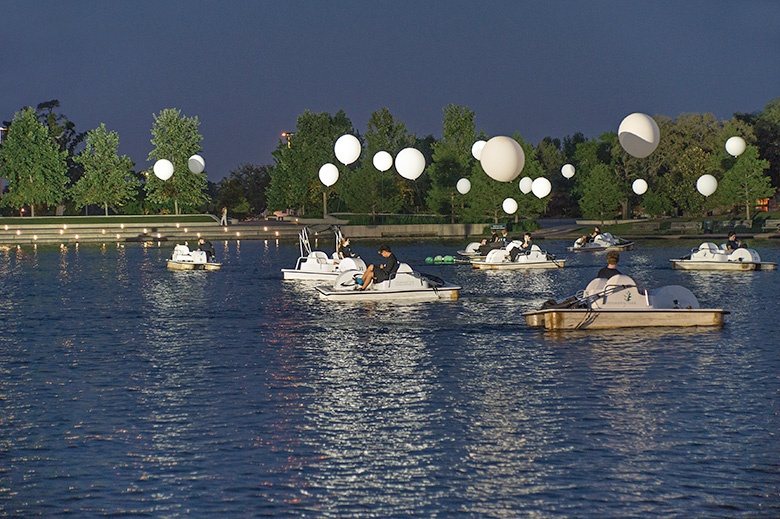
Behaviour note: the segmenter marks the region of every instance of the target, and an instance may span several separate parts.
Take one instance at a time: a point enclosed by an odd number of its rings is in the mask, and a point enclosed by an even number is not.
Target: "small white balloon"
[[[336,183],[339,177],[339,173],[338,169],[333,163],[327,163],[320,167],[319,174],[319,179],[325,186],[329,187]]]
[[[746,148],[746,144],[745,140],[741,137],[737,136],[733,136],[728,139],[725,144],[725,148],[729,154],[735,157],[739,156],[744,152]]]
[[[388,170],[392,167],[393,161],[392,155],[385,151],[378,151],[373,157],[372,161],[375,168],[380,171],[384,172]]]
[[[644,158],[650,155],[657,147],[660,141],[660,131],[656,122],[648,115],[641,113],[632,113],[623,119],[619,127],[618,132],[619,141],[624,150],[629,154],[637,158]]]
[[[713,176],[709,174],[705,174],[698,178],[696,185],[697,189],[700,193],[706,197],[712,195],[716,191],[718,184],[717,179]]]
[[[512,198],[507,198],[503,201],[502,206],[503,210],[508,214],[514,214],[518,209],[518,203]]]
[[[426,164],[424,155],[418,150],[414,148],[405,148],[398,153],[395,159],[395,167],[399,174],[406,179],[413,180],[417,179],[423,172]]]
[[[647,182],[643,179],[636,179],[632,184],[632,189],[635,194],[640,195],[644,194],[648,190],[648,186]]]
[[[153,167],[153,171],[158,178],[164,181],[170,179],[174,172],[174,166],[169,160],[165,159],[161,159],[156,161]]]
[[[529,194],[532,190],[533,180],[529,177],[524,177],[520,180],[519,185],[520,191],[524,194]]]
[[[502,182],[510,182],[519,176],[523,169],[525,161],[524,153],[519,143],[510,137],[502,136],[498,136],[490,139],[482,148],[480,156],[480,162],[485,173],[495,180]]]
[[[334,146],[335,155],[338,160],[345,165],[348,165],[354,163],[360,155],[362,148],[359,140],[354,135],[346,134],[338,138]]]
[[[462,178],[457,182],[456,187],[457,191],[461,194],[466,194],[470,191],[471,187],[471,183],[468,179],[464,178]]]
[[[486,141],[482,140],[477,140],[472,146],[471,151],[473,156],[478,160],[480,160],[481,154],[481,152],[486,143]]]
[[[198,174],[204,171],[205,167],[205,162],[203,158],[199,155],[195,154],[189,158],[188,163],[189,170],[194,174]]]
[[[565,164],[561,169],[561,172],[564,177],[568,179],[572,178],[575,174],[575,169],[573,165],[569,164]]]
[[[545,197],[550,194],[552,187],[551,183],[546,177],[540,177],[533,180],[532,186],[532,190],[534,194],[537,198],[541,199]]]

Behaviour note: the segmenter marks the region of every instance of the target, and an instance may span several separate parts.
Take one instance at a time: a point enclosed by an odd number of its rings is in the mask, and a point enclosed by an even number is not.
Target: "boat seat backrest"
[[[595,278],[587,285],[583,293],[584,296],[591,296],[598,293],[602,292],[608,280],[604,278]]]
[[[320,251],[312,251],[309,256],[313,259],[319,263],[325,263],[328,261],[328,257],[324,252]]]
[[[413,269],[406,263],[400,263],[396,273],[412,273]]]
[[[189,254],[190,251],[187,245],[176,245],[175,247],[175,251],[182,254]]]
[[[533,243],[530,249],[530,250],[535,251],[540,251],[541,253],[541,249],[538,245],[534,244]]]

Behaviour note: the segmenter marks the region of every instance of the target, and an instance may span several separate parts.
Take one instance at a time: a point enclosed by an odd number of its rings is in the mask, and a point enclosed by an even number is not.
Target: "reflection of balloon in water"
[[[641,113],[633,113],[623,119],[618,130],[619,141],[624,150],[629,154],[637,158],[644,158],[650,155],[657,147],[660,141],[660,131],[656,122],[648,115]]]
[[[561,173],[565,178],[569,179],[573,177],[575,173],[575,169],[573,165],[569,164],[565,164],[561,169]]]
[[[425,158],[421,152],[414,148],[405,148],[398,153],[395,159],[395,163],[396,169],[401,176],[410,180],[414,180],[421,175],[426,165]]]
[[[373,164],[376,169],[383,172],[386,171],[392,167],[393,161],[392,155],[385,151],[379,151],[374,155],[373,160]]]
[[[746,147],[746,143],[743,138],[737,136],[733,136],[728,139],[725,144],[725,148],[729,154],[735,157],[739,156],[745,151]]]
[[[716,178],[709,174],[705,174],[698,178],[696,185],[697,189],[700,193],[706,197],[712,195],[716,191],[718,183]]]
[[[524,177],[520,180],[519,184],[519,188],[523,194],[527,194],[531,192],[532,190],[533,180],[529,177]]]
[[[456,188],[460,194],[466,194],[470,191],[471,187],[471,183],[468,179],[464,178],[462,178],[456,183]]]
[[[189,158],[188,163],[189,170],[194,174],[198,174],[204,171],[205,167],[205,162],[203,158],[199,155],[195,154]]]
[[[346,134],[338,138],[334,146],[335,155],[338,160],[345,165],[351,164],[357,160],[362,150],[360,142],[354,135]]]
[[[505,136],[498,136],[492,138],[483,146],[480,157],[482,167],[486,174],[495,180],[503,182],[509,182],[515,179],[521,173],[524,166],[525,158],[524,153],[519,143],[513,139]]]
[[[481,154],[481,152],[483,148],[486,143],[486,141],[482,140],[477,140],[472,146],[471,151],[473,156],[478,160],[480,160]]]
[[[644,194],[648,190],[648,186],[647,182],[643,179],[636,179],[632,184],[632,189],[635,194],[640,195]]]
[[[174,171],[174,166],[169,160],[165,159],[161,159],[156,161],[153,167],[153,171],[158,178],[164,181],[169,179],[173,175]]]
[[[512,198],[507,198],[503,201],[502,206],[503,210],[508,214],[513,214],[518,210],[518,205],[516,201]]]
[[[541,199],[545,197],[550,193],[552,188],[551,183],[546,177],[540,177],[533,180],[532,186],[532,190],[534,194],[537,198]]]
[[[319,179],[325,186],[329,187],[336,183],[339,177],[339,173],[338,169],[333,163],[327,163],[320,167],[319,174]]]

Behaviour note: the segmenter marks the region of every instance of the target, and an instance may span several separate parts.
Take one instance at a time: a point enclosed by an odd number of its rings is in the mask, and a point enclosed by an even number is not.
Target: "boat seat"
[[[406,263],[400,263],[396,273],[412,273],[413,271],[411,267]]]
[[[328,257],[324,252],[320,251],[314,251],[310,253],[310,257],[315,260],[319,263],[327,263],[328,259]]]

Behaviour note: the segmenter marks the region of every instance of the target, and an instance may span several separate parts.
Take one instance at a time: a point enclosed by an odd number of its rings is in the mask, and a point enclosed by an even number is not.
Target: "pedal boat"
[[[521,242],[517,241],[513,241],[505,248],[491,250],[484,259],[474,258],[470,261],[474,269],[491,270],[543,269],[563,268],[566,260],[556,260],[555,256],[541,250],[538,245],[532,244],[529,250],[518,254],[514,260],[511,259],[511,250],[516,247],[521,248]]]
[[[583,244],[580,239],[576,240],[572,247],[567,247],[567,251],[576,252],[596,252],[612,250],[622,251],[625,250],[632,250],[634,247],[634,242],[626,240],[622,238],[614,236],[611,233],[605,232],[597,235],[592,241]]]
[[[300,254],[294,268],[281,268],[284,280],[333,281],[343,272],[351,270],[365,271],[366,266],[361,258],[347,258],[339,259],[338,253],[334,251],[332,258],[322,251],[312,250],[308,235],[308,231],[305,226],[299,233],[299,244]],[[336,251],[343,236],[339,228],[335,226],[334,230],[336,245]]]
[[[372,283],[362,291],[358,281],[363,272],[357,270],[342,272],[336,280],[330,285],[319,285],[315,287],[321,299],[336,301],[422,301],[457,300],[461,287],[442,280],[435,276],[416,272],[407,263],[400,263],[398,270],[391,279],[376,283]]]
[[[598,278],[591,281],[584,291],[561,302],[549,301],[539,310],[522,313],[528,326],[554,330],[608,329],[639,327],[722,327],[726,311],[722,309],[702,309],[694,295],[687,288],[677,285],[664,286],[654,290],[646,290],[637,286],[631,277],[624,275],[616,275],[609,279]]]
[[[726,250],[725,245],[718,246],[710,242],[704,242],[699,247],[692,250],[690,255],[679,259],[670,259],[673,270],[713,270],[738,271],[776,270],[778,263],[770,262],[762,262],[758,252],[749,248],[739,248],[733,251]]]
[[[207,255],[205,251],[197,250],[191,250],[185,245],[176,245],[172,254],[171,258],[167,260],[167,268],[170,270],[207,270],[211,271],[220,269],[223,264],[207,260]]]

